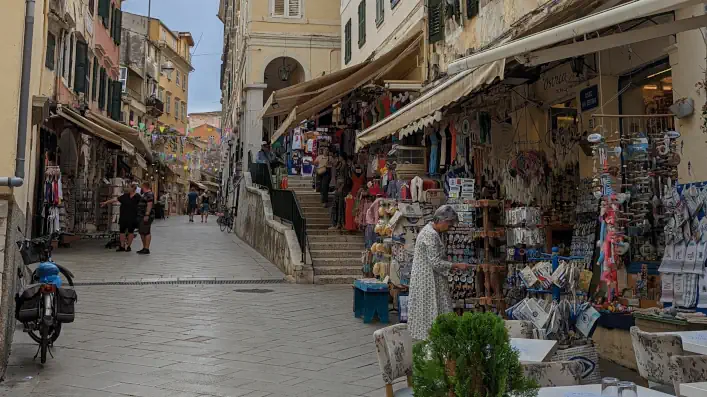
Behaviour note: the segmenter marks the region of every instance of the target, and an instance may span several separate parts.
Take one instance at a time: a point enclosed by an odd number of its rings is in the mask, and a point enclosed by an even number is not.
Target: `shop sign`
[[[594,85],[590,87],[585,89],[584,88],[580,93],[581,112],[585,112],[598,107],[598,85]]]
[[[543,101],[547,103],[552,103],[558,100],[562,100],[572,95],[573,89],[579,85],[584,79],[583,75],[578,76],[573,72],[569,63],[565,63],[543,74],[540,79],[535,85],[537,96]]]

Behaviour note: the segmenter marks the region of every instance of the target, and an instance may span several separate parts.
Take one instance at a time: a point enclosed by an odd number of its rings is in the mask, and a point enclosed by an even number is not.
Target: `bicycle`
[[[69,323],[74,321],[75,311],[76,292],[72,289],[61,287],[63,283],[61,276],[65,278],[67,282],[72,288],[74,275],[66,268],[52,261],[51,255],[54,239],[61,246],[63,234],[56,232],[50,235],[34,239],[26,239],[16,242],[25,266],[17,269],[20,291],[15,294],[15,318],[24,324],[24,330],[39,346],[35,359],[39,354],[42,365],[46,362],[46,356],[48,352],[60,335],[62,323]],[[26,284],[26,274],[31,272],[30,284]],[[29,266],[35,263],[40,263],[32,272]]]
[[[230,234],[233,230],[235,218],[233,208],[227,214],[223,213],[219,213],[219,217],[217,219],[217,223],[220,227],[220,231],[225,232],[227,229]]]

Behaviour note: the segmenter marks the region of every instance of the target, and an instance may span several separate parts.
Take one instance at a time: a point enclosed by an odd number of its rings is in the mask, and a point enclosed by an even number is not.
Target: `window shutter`
[[[107,80],[107,87],[106,108],[105,106],[107,116],[112,119],[113,101],[113,95],[114,97],[113,88],[113,82],[108,75]]]
[[[114,41],[118,47],[121,43],[122,23],[122,13],[123,12],[118,9],[116,9],[114,15],[115,16],[114,21],[115,22],[114,27]]]
[[[105,93],[106,95],[106,74],[105,70],[102,66],[100,69],[99,84],[100,84],[98,98],[98,105],[99,109],[104,110],[105,108],[106,98]]]
[[[293,17],[299,17],[300,15],[301,9],[300,0],[289,0],[289,3],[288,16]]]
[[[467,18],[471,19],[479,13],[479,0],[466,0],[466,10]]]
[[[119,81],[112,81],[113,86],[112,111],[111,113],[113,120],[121,121],[121,109],[122,87],[122,83]]]
[[[109,24],[110,2],[110,0],[99,0],[99,2],[98,9],[99,7],[98,13],[102,20],[104,27],[108,28]]]
[[[430,43],[434,43],[440,41],[444,39],[444,5],[445,5],[443,0],[429,0],[429,39]]]
[[[358,10],[359,20],[359,28],[358,43],[360,48],[365,44],[366,40],[366,0],[361,0]]]
[[[98,70],[99,72],[98,62],[96,57],[94,57],[93,62],[92,80],[91,85],[91,97],[93,101],[96,101],[97,92],[98,84],[99,86],[98,79]]]
[[[56,45],[56,36],[50,32],[48,32],[47,39],[47,50],[46,54],[45,65],[48,69],[53,71],[55,68],[55,61],[56,53],[55,55]]]
[[[378,27],[384,20],[384,13],[385,11],[384,0],[376,0],[376,23]]]
[[[273,16],[285,16],[285,1],[287,0],[274,0]]]
[[[69,86],[71,88],[74,63],[74,37],[75,36],[72,35],[68,36],[70,41],[69,48],[69,56],[68,75],[67,82]]]
[[[82,41],[77,41],[76,48],[75,78],[74,87],[74,91],[77,93],[86,93],[87,83],[87,70],[88,66],[87,49],[87,43]]]
[[[352,55],[352,22],[350,18],[345,26],[345,64],[347,64],[351,61]]]

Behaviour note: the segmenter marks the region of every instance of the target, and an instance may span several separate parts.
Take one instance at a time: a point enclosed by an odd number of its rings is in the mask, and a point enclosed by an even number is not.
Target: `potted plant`
[[[493,313],[467,313],[460,317],[453,313],[441,315],[437,318],[430,331],[428,339],[415,345],[413,351],[413,381],[415,397],[532,397],[537,395],[538,387],[534,380],[525,378],[518,357],[518,352],[512,349],[508,335],[502,319]]]

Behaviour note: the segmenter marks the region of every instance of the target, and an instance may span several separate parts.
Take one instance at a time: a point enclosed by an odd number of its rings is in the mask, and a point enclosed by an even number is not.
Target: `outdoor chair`
[[[675,393],[676,396],[680,396],[680,384],[685,383],[707,382],[707,355],[701,355],[681,356],[675,355],[670,358],[670,375],[672,379]]]
[[[412,397],[412,369],[413,365],[412,354],[412,350],[413,344],[411,336],[407,328],[407,324],[397,324],[375,331],[373,335],[376,347],[377,356],[382,373],[383,379],[386,385],[386,397]],[[398,378],[407,377],[407,387],[393,392],[393,384]]]
[[[641,377],[648,380],[650,388],[666,392],[672,393],[673,388],[672,383],[670,365],[670,358],[674,356],[683,356],[684,354],[681,337],[676,335],[666,335],[644,332],[634,325],[630,330],[631,338],[639,373]]]
[[[540,387],[549,387],[572,386],[581,384],[581,377],[583,369],[583,364],[578,361],[557,361],[551,362],[534,363],[526,362],[521,363],[525,377],[535,380]]]
[[[508,332],[509,338],[514,338],[535,339],[533,332],[533,326],[532,322],[528,321],[520,320],[504,320],[505,327]]]

